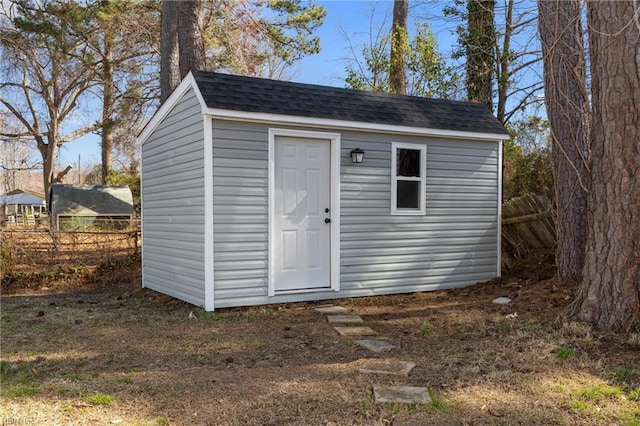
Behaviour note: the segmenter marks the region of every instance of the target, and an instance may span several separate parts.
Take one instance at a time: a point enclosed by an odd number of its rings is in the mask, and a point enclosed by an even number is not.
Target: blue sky
[[[315,33],[320,37],[322,50],[319,54],[303,58],[291,71],[291,80],[306,83],[344,87],[345,71],[347,64],[345,58],[349,57],[349,42],[344,38],[346,33],[355,50],[360,53],[362,45],[369,40],[370,27],[378,28],[383,24],[386,31],[391,24],[393,1],[334,1],[316,1],[328,10],[323,26]],[[59,165],[63,168],[68,164],[76,165],[80,154],[82,169],[92,164],[100,163],[99,135],[88,135],[78,140],[64,144],[60,151]],[[440,49],[447,56],[450,52],[452,43],[455,43],[455,36],[440,22],[428,18],[432,15],[442,15],[442,8],[450,2],[444,1],[425,3],[411,2],[410,19],[427,19],[436,35]]]
[[[361,53],[362,44],[369,41],[371,27],[376,32],[381,26],[385,32],[390,30],[392,17],[393,1],[317,1],[328,10],[324,25],[316,32],[321,40],[322,50],[319,54],[310,56],[302,60],[292,80],[308,83],[343,87],[346,75],[345,70],[347,63],[344,59],[353,56],[349,51],[349,40],[357,53]],[[442,9],[452,2],[442,1],[420,2],[410,1],[409,28],[413,20],[426,20],[437,38],[440,50],[446,56],[450,55],[451,45],[456,43],[456,36],[451,34],[451,26],[438,19],[428,19],[434,16],[442,16]]]

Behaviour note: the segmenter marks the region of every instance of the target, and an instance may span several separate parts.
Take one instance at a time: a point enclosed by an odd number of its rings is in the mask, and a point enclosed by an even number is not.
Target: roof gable
[[[201,71],[192,71],[193,77],[207,108],[237,111],[295,116],[418,128],[445,130],[460,132],[483,133],[507,135],[505,129],[484,104],[387,94],[380,92],[371,92],[324,86],[289,82]]]
[[[7,205],[19,205],[42,206],[46,205],[45,199],[39,195],[39,194],[24,190],[15,190],[5,194],[0,195],[0,206]]]

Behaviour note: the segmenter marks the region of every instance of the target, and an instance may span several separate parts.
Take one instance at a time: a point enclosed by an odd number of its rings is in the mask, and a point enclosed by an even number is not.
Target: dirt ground
[[[226,309],[211,313],[140,287],[139,259],[135,255],[78,270],[66,269],[64,274],[6,274],[2,281],[0,417],[4,424],[125,425],[543,425],[640,425],[640,336],[603,333],[567,318],[566,311],[576,289],[574,284],[555,280],[549,259],[533,259],[506,272],[502,279],[456,290],[331,301],[363,317],[365,323],[399,347],[379,355],[353,344],[353,339],[339,336],[323,316],[312,309],[327,302]],[[433,401],[429,404],[374,403],[372,385],[392,384],[429,387]],[[357,370],[366,360],[382,358],[415,362],[417,366],[408,377],[364,375]],[[514,299],[510,305],[498,305],[491,302],[502,295]]]

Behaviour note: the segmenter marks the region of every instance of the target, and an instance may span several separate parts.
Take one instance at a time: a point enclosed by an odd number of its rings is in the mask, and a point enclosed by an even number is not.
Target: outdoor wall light
[[[356,164],[363,163],[364,154],[365,152],[359,148],[354,148],[350,153],[351,158],[353,163]]]

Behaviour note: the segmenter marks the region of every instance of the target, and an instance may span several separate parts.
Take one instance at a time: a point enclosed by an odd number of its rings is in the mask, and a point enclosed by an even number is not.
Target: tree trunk
[[[205,58],[204,43],[200,21],[200,17],[203,3],[199,0],[184,0],[179,2],[179,29],[178,33],[179,47],[179,61],[180,79],[184,78],[189,71],[199,69],[203,69],[205,65]]]
[[[637,19],[637,1],[587,1],[592,84],[592,127],[591,184],[588,202],[588,231],[583,281],[574,308],[577,319],[588,321],[603,329],[640,331],[640,178],[640,63],[640,25]]]
[[[37,147],[41,154],[43,161],[43,188],[46,199],[47,205],[50,205],[49,190],[51,185],[54,181],[55,166],[57,154],[57,147],[54,141],[56,137],[52,136],[57,131],[54,129],[50,129],[48,133],[48,143],[44,143],[44,138],[40,137],[36,137]]]
[[[112,48],[114,43],[113,36],[105,32],[104,41],[104,54],[102,64],[103,101],[102,120],[101,149],[101,158],[102,162],[101,173],[101,180],[103,185],[107,185],[107,178],[113,169],[112,159],[113,143],[114,113],[115,93],[114,72],[112,60],[113,56]],[[78,173],[82,172],[78,169]]]
[[[581,14],[580,0],[547,0],[538,2],[539,31],[543,50],[545,99],[547,112],[550,123],[556,192],[557,218],[556,223],[558,242],[556,260],[558,277],[579,280],[582,275],[587,229],[587,192],[589,179],[587,165],[589,155],[588,130],[589,109],[586,88],[586,71]]]
[[[407,31],[408,7],[408,0],[394,0],[393,20],[391,32],[391,43],[390,66],[389,76],[391,93],[400,94],[406,94],[406,72],[405,67],[406,61],[408,40]]]
[[[514,30],[513,21],[513,16],[514,0],[508,0],[506,7],[503,44],[501,48],[501,52],[496,51],[496,57],[498,61],[498,67],[496,68],[497,78],[497,106],[496,117],[504,126],[506,119],[506,107],[508,96],[508,92],[510,80],[511,56],[511,38]],[[497,44],[495,49],[498,50]]]
[[[178,21],[179,1],[163,1],[161,13],[161,36],[160,69],[160,76],[161,102],[164,102],[179,83],[180,81],[179,56],[178,31]]]
[[[495,8],[495,0],[469,0],[467,5],[468,9],[468,22],[466,46],[467,62],[467,94],[469,99],[475,101],[486,104],[489,108],[493,109],[493,97],[492,88],[495,58],[495,47],[496,43],[494,22]]]

